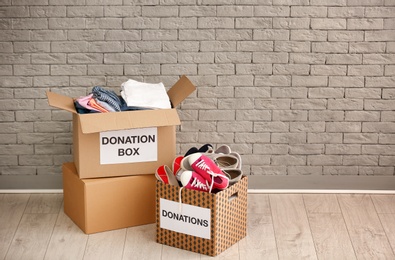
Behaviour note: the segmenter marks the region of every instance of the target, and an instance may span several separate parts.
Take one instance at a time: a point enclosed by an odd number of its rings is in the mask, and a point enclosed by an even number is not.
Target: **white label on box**
[[[100,132],[100,164],[114,164],[131,163],[142,162],[157,161],[158,143],[157,128],[137,128],[139,129],[118,130],[116,131]]]
[[[207,239],[210,239],[211,209],[199,207],[181,203],[181,212],[180,209],[180,203],[160,198],[160,228],[166,229],[185,234]]]

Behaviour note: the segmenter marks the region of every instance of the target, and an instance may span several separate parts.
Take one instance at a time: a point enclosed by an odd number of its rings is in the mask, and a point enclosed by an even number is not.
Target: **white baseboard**
[[[395,176],[325,176],[327,175],[313,176],[306,175],[298,176],[283,176],[249,175],[249,182],[248,193],[254,194],[255,193],[361,193],[384,194],[395,194]],[[0,193],[62,193],[62,175],[0,175]]]

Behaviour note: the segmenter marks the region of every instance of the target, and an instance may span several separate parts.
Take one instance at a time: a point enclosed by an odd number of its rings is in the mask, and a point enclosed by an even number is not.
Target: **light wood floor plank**
[[[391,248],[372,201],[369,195],[359,195],[353,194],[351,195],[344,194],[340,195],[337,195],[344,219],[350,235],[356,255],[358,259],[395,259],[395,256]]]
[[[220,254],[214,257],[209,256],[205,255],[201,255],[201,260],[208,260],[212,259],[219,260],[239,260],[239,248],[238,243],[237,243],[232,246],[224,251]]]
[[[395,214],[395,196],[391,195],[371,195],[371,197],[375,206],[377,213],[388,213]]]
[[[336,194],[305,194],[303,196],[313,238],[318,258],[321,259],[356,259],[356,258],[348,232],[341,213],[340,207],[338,203]]]
[[[10,245],[15,232],[22,217],[23,213],[25,209],[30,196],[29,194],[0,194],[0,259],[4,258]]]
[[[247,234],[246,238],[242,239],[239,243],[240,260],[261,259],[278,259],[276,244],[276,242],[271,215],[263,214],[251,213],[247,215]]]
[[[304,194],[303,197],[307,213],[341,213],[341,211],[335,194]]]
[[[305,209],[302,195],[286,194],[273,194],[269,196],[273,219],[274,230],[276,238],[278,253],[280,259],[317,259],[312,236],[309,225]]]
[[[266,194],[248,194],[247,224],[247,236],[239,242],[240,259],[278,259],[275,239],[270,207],[269,196]]]
[[[356,258],[352,244],[348,234],[347,229],[341,214],[331,213],[310,213],[308,216],[316,250],[319,259],[340,259],[345,260],[352,259],[356,259]]]
[[[62,209],[59,214],[50,240],[45,257],[46,260],[53,260],[51,259],[64,260],[72,259],[74,260],[83,259],[85,249],[88,238],[88,235],[84,234],[63,211]]]
[[[269,196],[266,194],[248,194],[247,200],[248,204],[247,213],[259,213],[267,215],[271,215],[271,211],[270,207]]]
[[[162,251],[162,258],[163,260],[167,259],[178,260],[183,260],[188,259],[195,260],[199,260],[201,255],[196,253],[185,250],[180,249],[164,245],[163,244]]]
[[[118,230],[108,231],[89,235],[83,260],[106,260],[110,259],[113,260],[122,259],[123,252],[126,235],[126,229],[120,229]]]
[[[63,194],[31,194],[28,204],[25,211],[27,213],[45,213],[56,214],[60,211],[63,199]]]
[[[362,195],[308,194],[304,195],[280,194],[248,194],[247,237],[216,257],[211,257],[155,243],[155,224],[141,226],[89,235],[85,235],[62,211],[62,197],[51,194],[0,194],[0,259],[27,259],[31,260],[40,259],[48,260],[53,259],[140,259],[232,259],[292,259],[394,259],[395,237],[395,195]]]
[[[392,250],[395,254],[395,214],[379,214],[379,217],[390,244],[392,248]]]
[[[127,231],[124,251],[123,256],[123,260],[136,259],[151,259],[149,260],[161,259],[162,249],[162,245],[155,242],[156,236],[156,224],[150,224],[146,225],[128,228]]]
[[[56,221],[57,214],[24,214],[18,227],[15,234],[5,259],[8,260],[16,260],[20,259],[22,260],[26,259],[33,260],[37,259],[42,260],[44,257],[52,231]]]

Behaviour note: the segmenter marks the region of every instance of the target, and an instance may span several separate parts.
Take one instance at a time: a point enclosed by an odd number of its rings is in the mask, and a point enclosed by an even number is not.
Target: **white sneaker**
[[[181,182],[183,187],[194,190],[209,192],[210,187],[209,186],[206,179],[204,178],[200,175],[195,172],[191,171],[183,171],[180,177]]]

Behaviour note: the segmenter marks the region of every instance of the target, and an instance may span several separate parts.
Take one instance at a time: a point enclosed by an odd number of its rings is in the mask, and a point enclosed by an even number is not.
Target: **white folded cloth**
[[[121,87],[122,91],[121,94],[123,98],[126,102],[128,106],[133,106],[151,108],[157,108],[166,109],[171,108],[171,104],[165,88],[162,82],[156,84],[139,82],[134,80],[129,79],[127,82],[122,83]]]

